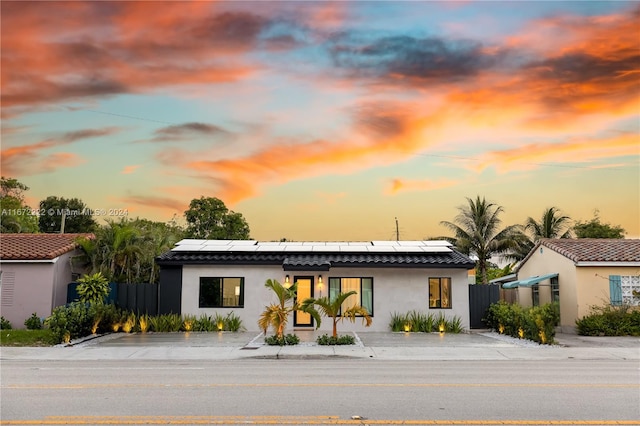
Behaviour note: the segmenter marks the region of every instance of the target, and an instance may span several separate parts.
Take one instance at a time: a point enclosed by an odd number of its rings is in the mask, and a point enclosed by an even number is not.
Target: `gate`
[[[496,303],[500,300],[500,284],[473,284],[469,286],[469,302],[470,328],[486,328],[486,325],[482,321],[486,314],[487,310],[491,304]]]

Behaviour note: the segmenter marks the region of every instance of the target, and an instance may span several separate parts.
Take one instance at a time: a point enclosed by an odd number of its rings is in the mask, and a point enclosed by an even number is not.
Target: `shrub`
[[[389,326],[391,330],[391,331],[395,332],[404,331],[405,324],[408,324],[408,320],[406,316],[406,315],[395,312],[394,311],[391,315],[391,320]]]
[[[10,321],[6,320],[4,317],[0,317],[0,330],[8,330],[12,329],[12,325]]]
[[[37,313],[34,312],[30,317],[26,319],[24,323],[25,327],[29,330],[37,330],[42,329],[42,320],[38,317]]]
[[[236,332],[244,329],[241,318],[236,315],[232,312],[231,312],[225,317],[224,321],[225,327],[224,325],[225,330],[230,331]]]
[[[524,309],[520,305],[507,303],[501,300],[500,302],[493,304],[488,308],[486,316],[483,320],[488,327],[503,334],[509,335],[513,337],[524,338],[545,344],[552,343],[555,335],[555,328],[559,322],[559,304],[553,303]]]
[[[180,331],[183,325],[183,321],[181,315],[177,314],[162,314],[164,315],[154,316],[149,318],[150,327],[156,332],[176,332]]]
[[[207,316],[206,314],[202,314],[201,316],[194,321],[193,328],[194,331],[209,332],[216,330],[216,325],[211,316]]]
[[[288,334],[281,337],[276,336],[278,335],[273,335],[265,337],[265,343],[268,345],[275,345],[279,346],[292,345],[297,345],[300,341],[299,337],[294,334]]]
[[[405,314],[392,313],[391,318],[390,327],[392,331],[424,332],[429,333],[437,330],[442,323],[445,331],[453,333],[460,333],[464,332],[461,318],[457,316],[448,319],[441,311],[437,317],[431,313],[422,313],[413,309]]]
[[[602,335],[605,336],[621,336],[625,335],[640,336],[640,310],[632,309],[630,305],[615,306],[605,305],[603,306],[592,306],[590,314],[580,319],[576,320],[577,333],[581,335],[594,336]]]
[[[329,334],[325,334],[317,337],[316,342],[319,345],[351,345],[355,343],[355,338],[351,335],[344,335],[336,337],[327,335]]]
[[[99,272],[92,275],[85,275],[81,278],[77,280],[78,282],[77,290],[80,302],[84,302],[96,304],[102,304],[108,295],[110,290],[108,280]]]
[[[51,316],[47,318],[45,322],[52,332],[57,343],[71,340],[91,334],[92,326],[97,314],[95,307],[89,304],[77,302],[74,302],[68,305],[55,308]]]

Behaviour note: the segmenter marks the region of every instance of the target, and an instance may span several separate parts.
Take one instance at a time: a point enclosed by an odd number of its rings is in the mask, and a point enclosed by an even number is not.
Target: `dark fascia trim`
[[[321,265],[282,265],[284,271],[317,271],[326,272],[330,270],[331,266],[332,265],[325,264]]]

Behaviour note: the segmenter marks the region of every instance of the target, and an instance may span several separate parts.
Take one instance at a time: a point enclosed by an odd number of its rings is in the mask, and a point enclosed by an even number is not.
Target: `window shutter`
[[[617,275],[609,275],[610,295],[610,303],[614,306],[618,306],[622,305],[622,293],[621,276]]]

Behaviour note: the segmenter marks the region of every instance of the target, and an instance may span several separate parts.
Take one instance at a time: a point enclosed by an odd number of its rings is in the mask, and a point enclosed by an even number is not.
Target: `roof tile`
[[[82,237],[94,238],[93,234],[34,234],[21,233],[17,234],[0,234],[0,260],[50,260],[77,248],[76,239]]]
[[[640,262],[640,239],[544,239],[540,244],[551,249],[576,262]]]

